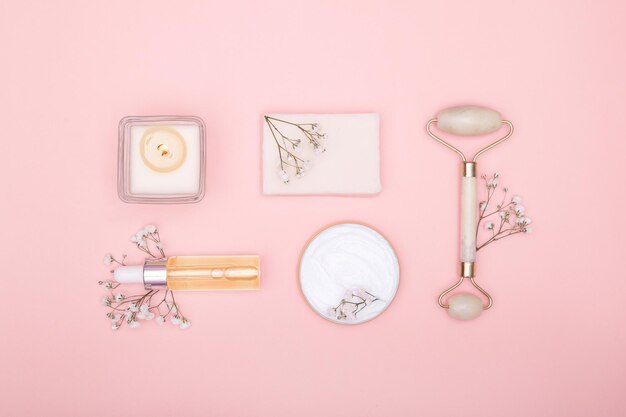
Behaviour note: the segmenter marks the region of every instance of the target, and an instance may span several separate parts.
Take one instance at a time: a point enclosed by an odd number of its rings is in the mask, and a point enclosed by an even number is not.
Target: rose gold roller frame
[[[464,153],[456,147],[436,135],[431,128],[434,123],[438,123],[438,118],[433,118],[426,123],[427,134],[441,144],[455,152],[461,157],[462,165],[461,248],[460,278],[456,283],[441,293],[438,298],[438,304],[443,308],[449,309],[449,305],[444,299],[448,294],[460,286],[466,278],[470,280],[471,284],[486,297],[487,303],[483,305],[483,310],[489,309],[493,304],[493,299],[490,294],[478,285],[475,280],[476,230],[472,230],[472,236],[468,235],[469,230],[464,230],[464,213],[469,210],[476,210],[476,161],[480,155],[500,144],[512,136],[514,129],[512,122],[500,118],[499,123],[495,129],[485,128],[482,132],[479,128],[474,130],[467,128],[465,132],[461,129],[441,130],[448,133],[465,136],[473,136],[491,133],[500,129],[502,124],[508,125],[509,131],[504,136],[481,149],[473,157],[469,163]],[[438,115],[439,119],[444,112],[452,113],[456,111],[458,116],[463,110],[467,112],[462,122],[471,124],[474,120],[470,119],[473,115],[490,112],[499,115],[496,111],[476,106],[462,106],[443,110]],[[464,194],[472,196],[465,199]],[[477,229],[474,223],[473,229]]]

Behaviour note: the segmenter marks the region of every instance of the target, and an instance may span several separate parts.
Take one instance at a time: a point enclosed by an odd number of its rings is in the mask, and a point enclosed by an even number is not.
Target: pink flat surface
[[[570,416],[626,416],[626,331],[624,321],[624,157],[626,150],[623,132],[626,63],[624,50],[626,5],[620,1],[391,1],[181,1],[3,1],[0,5],[1,215],[2,287],[0,413],[5,416],[294,416]],[[479,254],[479,280],[495,297],[494,309],[472,323],[453,322],[435,303],[438,293],[455,279],[457,262],[458,166],[456,156],[425,136],[423,125],[438,109],[467,101],[498,108],[518,128],[511,142],[483,156],[481,172],[500,171],[503,183],[524,196],[536,232],[502,241]],[[262,196],[260,185],[260,114],[275,112],[378,112],[381,116],[382,193],[374,198]],[[126,238],[146,222],[159,225],[169,254],[259,253],[264,261],[261,292],[180,294],[179,301],[194,324],[186,331],[149,325],[113,334],[105,317],[96,282],[108,275],[100,260],[107,250],[139,257]],[[313,313],[300,295],[295,271],[301,248],[311,235],[325,225],[350,218],[379,228],[395,246],[401,263],[401,284],[395,301],[381,317],[361,326],[336,326]],[[117,122],[128,114],[194,114],[207,123],[207,194],[200,204],[180,206],[126,205],[116,197]]]

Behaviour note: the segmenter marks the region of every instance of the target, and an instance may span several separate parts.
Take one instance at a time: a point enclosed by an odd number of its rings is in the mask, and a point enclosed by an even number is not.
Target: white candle
[[[126,202],[149,202],[153,203],[186,202],[195,202],[202,198],[204,190],[204,127],[201,119],[188,117],[173,118],[161,117],[136,117],[123,119],[120,125],[121,145],[120,150],[123,154],[120,158],[120,197]]]

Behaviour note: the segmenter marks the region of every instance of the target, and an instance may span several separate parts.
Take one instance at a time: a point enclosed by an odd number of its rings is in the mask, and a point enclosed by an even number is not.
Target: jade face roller
[[[445,109],[439,112],[436,118],[429,120],[426,126],[427,133],[438,142],[457,153],[462,159],[461,199],[460,246],[460,278],[454,285],[442,292],[438,299],[439,306],[447,309],[450,316],[460,320],[470,320],[479,316],[483,310],[489,309],[493,303],[492,297],[475,282],[475,271],[477,228],[476,163],[478,157],[482,154],[508,139],[513,134],[513,126],[511,122],[502,119],[498,111],[478,106],[459,106]],[[488,134],[498,131],[505,123],[508,127],[508,131],[504,136],[478,151],[469,162],[463,152],[454,146],[437,136],[431,129],[433,123],[437,125],[438,130],[454,135],[465,136],[475,136]],[[453,295],[446,300],[446,296],[462,284],[465,279],[469,279],[472,285],[486,297],[486,304],[477,296],[467,293],[460,293]]]

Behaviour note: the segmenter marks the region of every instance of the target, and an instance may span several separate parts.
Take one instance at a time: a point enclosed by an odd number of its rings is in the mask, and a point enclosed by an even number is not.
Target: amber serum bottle
[[[166,287],[174,291],[187,290],[255,290],[260,288],[260,256],[174,256],[160,260],[147,260],[143,265],[131,266],[119,266],[114,273],[114,277],[117,282],[125,284],[142,284],[149,289],[155,287]]]

